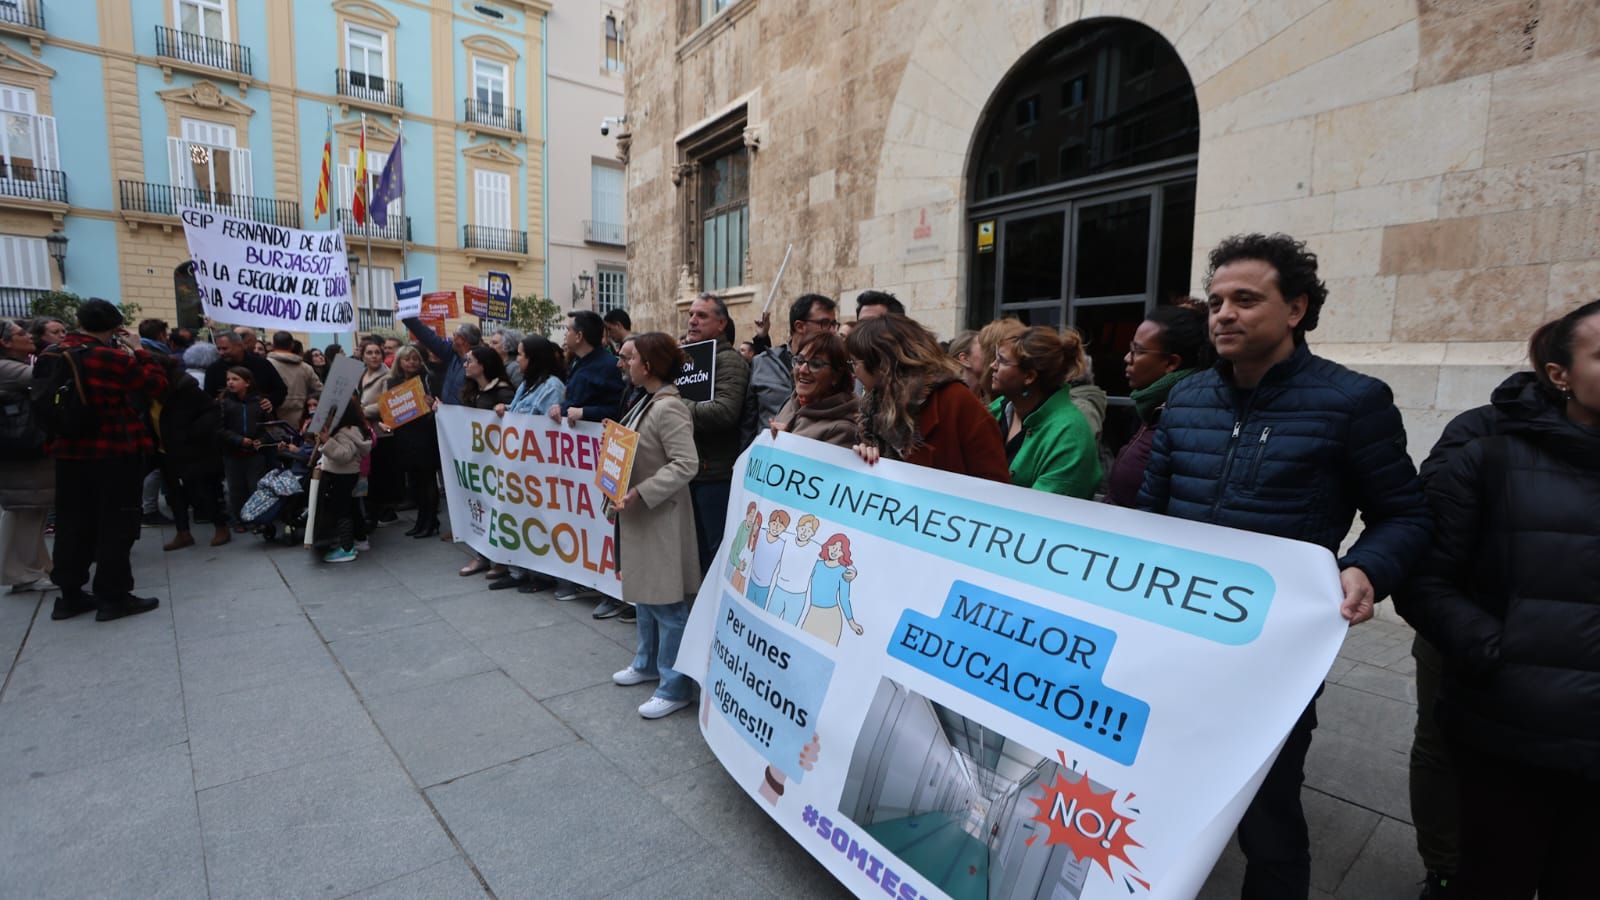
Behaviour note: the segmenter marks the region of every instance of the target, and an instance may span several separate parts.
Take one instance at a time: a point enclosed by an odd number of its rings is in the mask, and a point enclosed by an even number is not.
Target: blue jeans
[[[774,586],[766,605],[766,611],[792,625],[798,625],[803,612],[806,607],[806,594],[791,592]]]
[[[693,699],[694,685],[691,679],[673,668],[690,610],[688,600],[676,603],[656,605],[643,603],[637,604],[637,651],[631,666],[637,671],[650,675],[659,674],[660,681],[653,696],[670,701],[685,701]]]
[[[696,527],[698,557],[702,578],[706,575],[722,541],[732,480],[727,481],[691,482],[690,489]]]

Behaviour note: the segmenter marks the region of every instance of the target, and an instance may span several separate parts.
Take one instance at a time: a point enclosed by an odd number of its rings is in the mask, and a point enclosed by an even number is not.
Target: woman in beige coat
[[[48,579],[52,565],[44,537],[47,514],[54,501],[54,465],[43,453],[42,443],[36,452],[19,447],[0,462],[0,555],[0,584],[10,585],[12,592],[51,588]],[[28,402],[32,373],[29,357],[36,352],[35,343],[27,330],[11,320],[0,320],[0,394],[6,415],[23,415],[21,405]]]
[[[621,424],[639,432],[628,491],[614,510],[619,528],[618,547],[624,600],[637,606],[637,652],[630,666],[612,675],[615,683],[625,686],[660,680],[653,697],[638,708],[641,717],[657,719],[690,705],[694,690],[693,681],[673,668],[691,604],[701,580],[692,503],[688,487],[699,466],[690,412],[674,386],[663,379],[682,369],[683,355],[676,342],[665,334],[654,332],[631,336],[618,353],[620,361],[633,385],[644,390],[646,395],[627,412]]]

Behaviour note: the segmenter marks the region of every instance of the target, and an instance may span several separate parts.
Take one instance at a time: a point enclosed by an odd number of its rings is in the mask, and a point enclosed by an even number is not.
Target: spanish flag
[[[354,194],[352,200],[352,211],[354,220],[357,226],[364,227],[367,219],[367,196],[368,186],[365,144],[365,117],[363,114],[354,179]]]
[[[320,176],[318,184],[314,206],[314,221],[329,212],[331,156],[331,110],[327,110],[327,120]]]

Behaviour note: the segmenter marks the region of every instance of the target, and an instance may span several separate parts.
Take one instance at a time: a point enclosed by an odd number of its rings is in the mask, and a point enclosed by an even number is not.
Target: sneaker
[[[622,611],[624,604],[616,599],[606,597],[597,605],[592,614],[593,619],[602,620],[618,616]]]
[[[638,707],[639,714],[645,719],[659,719],[691,705],[690,701],[684,700],[669,700],[658,697],[652,697]]]
[[[612,679],[614,683],[620,686],[630,686],[659,680],[659,675],[645,673],[635,669],[630,666],[613,674]]]
[[[86,612],[97,609],[97,599],[91,594],[76,591],[73,596],[69,596],[64,592],[55,601],[50,619],[59,621],[72,618]]]
[[[625,623],[637,623],[637,612],[635,607],[631,604],[623,603],[623,609],[619,612],[618,621]]]
[[[559,601],[569,601],[574,600],[584,592],[583,588],[569,582],[570,583],[564,583],[557,588],[554,595],[555,599]]]
[[[106,622],[151,611],[159,607],[160,600],[153,598],[143,598],[128,594],[121,602],[111,606],[100,606],[95,617],[95,622]]]
[[[1418,900],[1449,900],[1457,895],[1452,885],[1453,876],[1445,875],[1432,871],[1427,871]]]
[[[355,550],[347,550],[340,548],[335,548],[324,555],[323,561],[327,563],[342,563],[354,561],[357,557]]]
[[[359,552],[366,552],[371,550],[371,546],[368,540],[355,541],[354,549]]]
[[[157,527],[166,526],[174,524],[173,520],[169,517],[156,510],[157,511],[144,512],[142,516],[142,525],[145,527]]]

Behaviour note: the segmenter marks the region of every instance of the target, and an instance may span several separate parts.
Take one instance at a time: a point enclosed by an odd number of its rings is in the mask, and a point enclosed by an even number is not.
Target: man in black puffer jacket
[[[1182,518],[1315,543],[1336,552],[1359,509],[1366,525],[1362,535],[1340,562],[1344,617],[1354,625],[1371,617],[1374,603],[1395,589],[1428,546],[1431,522],[1414,467],[1406,452],[1404,427],[1387,385],[1310,353],[1304,334],[1315,328],[1326,294],[1313,253],[1287,235],[1230,237],[1210,253],[1208,275],[1209,330],[1221,361],[1213,370],[1195,375],[1172,389],[1155,438],[1139,499],[1140,508]],[[1304,761],[1316,723],[1314,698],[1298,721],[1239,825],[1240,846],[1248,860],[1242,896],[1290,900],[1309,896],[1309,836],[1300,800]]]

